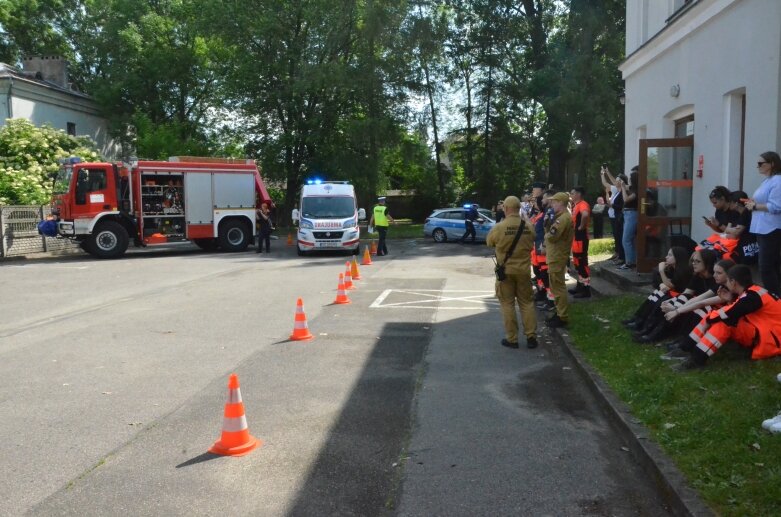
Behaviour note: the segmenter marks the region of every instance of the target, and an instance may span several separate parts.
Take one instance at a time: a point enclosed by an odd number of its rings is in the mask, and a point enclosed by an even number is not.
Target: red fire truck
[[[136,247],[189,240],[204,249],[221,249],[225,251],[243,251],[253,241],[256,205],[271,200],[257,168],[252,160],[240,160],[186,157],[175,157],[165,161],[140,161],[129,164],[109,163],[81,163],[77,157],[64,160],[56,180],[52,210],[59,235],[78,241],[84,250],[99,258],[115,258],[124,254],[131,240]]]

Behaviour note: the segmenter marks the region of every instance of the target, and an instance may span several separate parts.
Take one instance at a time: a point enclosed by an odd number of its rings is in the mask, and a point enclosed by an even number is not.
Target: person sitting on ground
[[[700,250],[693,253],[690,259],[691,268],[693,273],[690,281],[685,290],[678,296],[667,300],[656,306],[649,316],[645,319],[645,325],[632,334],[633,340],[639,343],[651,343],[662,339],[670,329],[662,323],[666,321],[664,315],[666,306],[678,307],[690,299],[710,290],[715,293],[718,289],[713,278],[713,268],[718,259],[718,254],[712,250]]]
[[[754,285],[750,268],[745,265],[737,265],[729,269],[727,285],[730,292],[737,298],[730,304],[728,296],[724,296],[725,303],[729,303],[726,307],[710,312],[691,333],[688,342],[684,343],[685,350],[690,352],[690,356],[675,369],[682,371],[703,367],[709,358],[715,354],[727,341],[733,340],[742,346],[751,349],[751,358],[757,360],[781,355],[781,302],[778,297],[761,287]]]
[[[738,214],[730,210],[730,199],[731,193],[725,186],[718,186],[713,189],[709,196],[710,201],[715,209],[715,214],[711,217],[703,216],[704,223],[714,232],[701,242],[695,249],[714,249],[720,254],[720,258],[728,258],[733,259],[732,255],[739,241],[730,234],[734,231],[734,226],[737,221]],[[727,229],[731,229],[729,234]]]
[[[671,247],[668,252],[664,261],[660,262],[657,269],[654,273],[654,279],[653,284],[658,286],[640,306],[632,317],[621,322],[627,327],[634,330],[642,329],[645,325],[647,318],[665,301],[678,296],[682,294],[691,281],[693,273],[689,263],[690,255],[684,247]]]
[[[712,310],[720,308],[724,303],[722,296],[722,291],[726,290],[727,273],[735,264],[734,260],[722,259],[715,264],[713,270],[713,278],[716,290],[712,290],[713,286],[703,293],[676,307],[664,304],[662,308],[665,318],[664,324],[671,328],[670,333],[676,337],[664,345],[668,351],[672,351],[679,347],[680,338],[686,338],[699,322],[703,318]],[[680,358],[674,353],[663,356],[664,359]]]

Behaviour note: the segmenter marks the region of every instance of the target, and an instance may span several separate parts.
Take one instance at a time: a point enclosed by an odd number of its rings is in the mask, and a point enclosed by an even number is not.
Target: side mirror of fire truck
[[[365,209],[361,208],[358,211],[358,216],[359,220],[365,220],[366,218],[366,214]]]
[[[291,215],[292,221],[297,223],[299,219],[299,210],[297,209],[293,209]]]

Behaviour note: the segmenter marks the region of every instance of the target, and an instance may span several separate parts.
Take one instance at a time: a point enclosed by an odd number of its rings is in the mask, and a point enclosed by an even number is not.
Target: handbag
[[[521,225],[516,233],[510,248],[509,249],[502,264],[496,263],[495,268],[495,274],[497,281],[503,281],[506,279],[506,275],[505,266],[507,262],[512,254],[524,230],[525,225],[526,221],[523,219]]]

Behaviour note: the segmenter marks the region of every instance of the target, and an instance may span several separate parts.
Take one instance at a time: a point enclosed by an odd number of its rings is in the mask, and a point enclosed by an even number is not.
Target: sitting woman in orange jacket
[[[691,355],[675,368],[680,371],[704,367],[708,358],[715,354],[728,340],[733,340],[742,346],[751,349],[751,357],[756,360],[781,355],[781,302],[778,297],[761,287],[754,285],[750,269],[744,265],[737,265],[729,269],[727,286],[732,295],[736,296],[736,300],[725,307],[710,312],[690,334],[688,339],[680,348]],[[730,299],[727,294],[723,294],[725,302]]]

